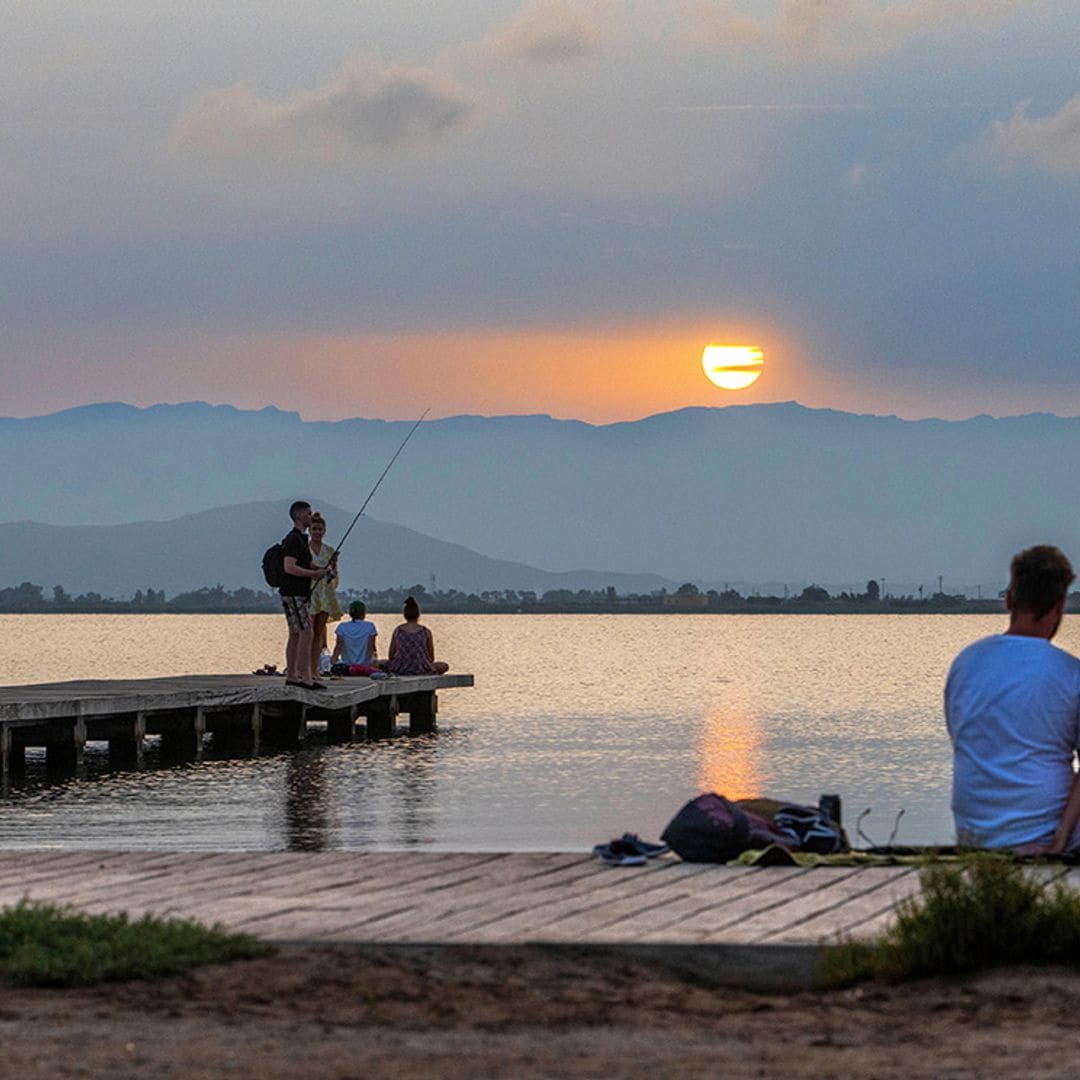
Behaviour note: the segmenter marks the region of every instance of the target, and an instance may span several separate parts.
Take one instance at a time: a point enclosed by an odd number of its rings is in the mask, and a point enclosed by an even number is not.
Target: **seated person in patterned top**
[[[339,624],[335,631],[336,641],[332,656],[332,663],[355,664],[376,667],[376,643],[377,633],[375,625],[366,619],[366,605],[357,599],[349,605],[350,621]]]
[[[444,674],[448,669],[448,663],[434,660],[434,646],[431,631],[419,623],[420,613],[419,605],[413,596],[409,596],[404,603],[403,614],[406,621],[395,628],[391,640],[386,670],[393,674],[402,675]]]

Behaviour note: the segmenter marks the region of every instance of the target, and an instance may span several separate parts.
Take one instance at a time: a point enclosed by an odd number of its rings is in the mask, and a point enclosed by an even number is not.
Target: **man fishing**
[[[335,572],[336,564],[333,559],[326,567],[314,568],[306,532],[312,518],[312,506],[304,501],[296,501],[289,507],[293,528],[283,540],[281,546],[282,554],[283,582],[279,590],[288,627],[286,653],[287,673],[286,684],[310,690],[324,690],[326,686],[316,681],[312,666],[312,648],[313,626],[310,608],[312,582]]]
[[[317,672],[312,670],[313,623],[310,609],[312,581],[336,574],[338,557],[345,542],[391,468],[430,410],[426,409],[413,425],[379,477],[340,541],[328,565],[322,568],[313,568],[310,547],[305,533],[311,523],[312,507],[307,501],[296,501],[289,507],[293,528],[281,544],[283,582],[279,588],[289,632],[286,650],[287,675],[286,684],[310,690],[326,690],[326,685],[316,681]]]

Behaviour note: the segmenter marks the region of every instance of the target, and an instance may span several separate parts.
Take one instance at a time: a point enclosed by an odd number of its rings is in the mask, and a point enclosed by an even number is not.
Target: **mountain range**
[[[1015,549],[1044,541],[1080,553],[1080,419],[1043,414],[950,421],[859,415],[782,403],[679,411],[603,426],[545,416],[457,416],[424,422],[390,473],[370,507],[378,519],[501,560],[560,572],[596,566],[604,575],[652,573],[674,582],[813,581],[863,588],[870,577],[913,582],[1002,581]],[[71,526],[158,522],[238,504],[286,502],[296,497],[343,508],[329,519],[332,539],[362,501],[412,425],[379,420],[305,421],[296,413],[190,403],[139,408],[121,404],[91,405],[42,417],[0,419],[0,520]],[[22,543],[38,547],[45,530],[3,536],[0,579],[9,579]],[[211,550],[230,547],[230,510],[206,519]]]
[[[138,589],[164,590],[167,595],[220,583],[227,588],[268,589],[261,572],[262,552],[289,530],[288,502],[258,502],[211,510],[166,521],[145,521],[122,525],[60,526],[28,522],[0,524],[0,588],[28,581],[44,586],[47,593],[57,583],[73,594],[95,592],[107,597],[128,598]],[[546,591],[615,588],[618,593],[649,593],[674,584],[656,575],[631,575],[583,570],[557,573],[503,560],[490,559],[460,545],[443,542],[403,527],[380,522],[365,516],[359,520],[341,553],[341,588],[378,589],[419,584],[429,589],[457,589],[466,593],[490,590]],[[329,542],[336,544],[352,516],[330,504],[319,504],[324,515],[343,524]]]

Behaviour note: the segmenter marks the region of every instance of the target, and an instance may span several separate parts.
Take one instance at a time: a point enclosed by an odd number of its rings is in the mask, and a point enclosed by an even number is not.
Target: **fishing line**
[[[384,479],[412,436],[430,411],[429,406],[414,424],[384,469],[338,544],[330,561],[335,563],[345,542],[351,532]]]

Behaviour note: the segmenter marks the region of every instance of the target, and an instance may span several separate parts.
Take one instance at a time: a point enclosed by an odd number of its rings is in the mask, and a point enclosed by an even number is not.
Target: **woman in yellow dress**
[[[318,678],[320,654],[327,648],[327,625],[329,620],[340,621],[344,615],[336,594],[339,578],[336,572],[331,576],[326,576],[315,582],[311,594],[311,612],[313,624],[312,653],[312,671],[314,678]],[[328,565],[335,552],[332,547],[324,542],[326,523],[320,513],[316,512],[312,514],[309,528],[309,547],[311,552],[313,568],[321,568]]]

